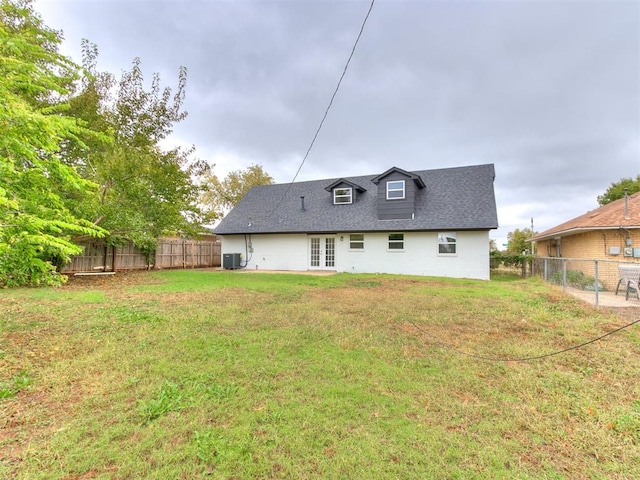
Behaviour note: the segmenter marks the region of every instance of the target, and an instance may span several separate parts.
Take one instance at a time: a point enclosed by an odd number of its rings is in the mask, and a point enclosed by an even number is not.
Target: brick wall
[[[592,260],[605,260],[598,264],[598,277],[606,289],[610,290],[615,289],[618,278],[618,262],[631,262],[640,263],[640,258],[624,256],[623,251],[627,244],[627,238],[631,239],[633,247],[640,247],[640,229],[628,230],[614,229],[616,230],[600,230],[581,233],[564,237],[561,239],[558,253],[558,243],[555,239],[536,242],[536,257],[558,257],[584,260],[570,261],[567,265],[567,270],[578,270],[591,277],[595,276],[595,264]],[[618,247],[621,252],[617,255],[610,255],[610,247]]]
[[[536,243],[536,255],[540,257],[556,257],[607,260],[630,261],[640,262],[640,258],[624,257],[622,253],[626,245],[626,239],[630,237],[633,247],[640,247],[640,230],[637,229],[625,231],[617,229],[615,230],[604,230],[592,231],[563,237],[560,241],[560,254],[558,254],[556,240],[545,240]],[[621,253],[617,255],[610,255],[610,247],[618,247]]]

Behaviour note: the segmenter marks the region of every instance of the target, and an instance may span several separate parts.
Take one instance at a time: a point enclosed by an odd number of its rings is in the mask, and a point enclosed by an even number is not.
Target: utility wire
[[[326,119],[330,109],[341,85],[342,81],[345,76],[351,60],[354,55],[355,51],[375,2],[375,0],[372,0],[354,44],[332,96],[310,144],[292,180],[276,206],[269,215],[271,215],[277,211],[289,192],[292,185],[297,178],[311,151],[320,132]]]
[[[453,351],[459,354],[478,359],[497,362],[523,362],[537,360],[546,358],[568,352],[569,351],[581,348],[634,325],[640,323],[640,319],[638,319],[598,337],[580,344],[557,351],[545,354],[535,356],[518,358],[508,358],[484,356],[470,353],[457,349],[451,345],[441,342],[428,340],[430,342]],[[427,331],[411,321],[408,322],[421,332],[427,333]]]

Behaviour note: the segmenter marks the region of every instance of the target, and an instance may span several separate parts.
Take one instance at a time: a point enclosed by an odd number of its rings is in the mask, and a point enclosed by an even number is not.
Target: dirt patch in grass
[[[143,284],[155,284],[162,283],[161,278],[152,276],[154,272],[140,270],[142,271],[122,271],[112,275],[99,275],[79,276],[69,275],[67,283],[59,288],[65,290],[109,289],[120,290],[125,289],[131,286]]]
[[[75,405],[81,401],[82,391],[75,385],[67,385],[64,402],[55,401],[47,388],[36,388],[18,392],[12,401],[5,401],[0,416],[0,446],[3,454],[0,458],[0,466],[4,464],[17,467],[25,460],[31,445],[41,444],[58,431],[68,422]]]
[[[607,310],[612,313],[619,317],[629,321],[629,322],[637,320],[640,320],[640,306],[635,307],[624,307],[620,308],[614,307],[608,307]]]

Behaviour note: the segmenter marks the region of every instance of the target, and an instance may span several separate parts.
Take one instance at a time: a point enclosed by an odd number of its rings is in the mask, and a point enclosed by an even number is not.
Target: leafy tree
[[[81,119],[94,130],[101,132],[104,137],[82,138],[80,142],[70,142],[65,146],[64,160],[75,167],[87,178],[99,185],[99,195],[94,202],[78,205],[79,212],[111,232],[110,241],[115,243],[124,240],[131,240],[138,246],[149,251],[155,248],[156,239],[161,235],[178,232],[190,234],[199,233],[210,217],[198,202],[202,190],[194,179],[208,170],[207,163],[192,158],[193,148],[186,150],[180,148],[164,149],[161,144],[172,132],[172,127],[188,115],[182,108],[185,95],[187,73],[185,68],[179,69],[177,90],[174,94],[169,87],[161,88],[159,74],[153,76],[150,89],[146,91],[140,58],[134,59],[131,70],[124,72],[118,82],[111,73],[97,71],[98,48],[85,40],[83,44],[83,63],[87,73],[82,82],[81,92],[71,100],[69,114]]]
[[[597,197],[598,203],[602,206],[624,197],[624,193],[626,188],[629,195],[640,192],[640,174],[638,174],[635,180],[632,177],[624,178],[617,182],[612,183],[603,195]]]
[[[274,180],[270,175],[266,173],[261,165],[254,164],[243,170],[236,170],[231,172],[221,181],[212,172],[204,177],[206,189],[202,197],[202,203],[206,205],[214,212],[218,218],[223,216],[225,212],[232,208],[239,202],[249,189],[255,186],[272,184]]]
[[[508,255],[520,255],[526,252],[531,253],[531,242],[527,241],[535,234],[530,227],[522,230],[518,229],[508,233],[507,238],[508,242],[507,251]]]
[[[73,90],[73,83],[79,76],[79,67],[57,51],[62,39],[57,32],[45,26],[29,0],[1,0],[0,6],[0,285],[55,284],[64,281],[64,277],[56,274],[54,263],[64,262],[82,250],[71,241],[71,235],[103,236],[106,232],[80,216],[75,215],[70,206],[79,198],[86,199],[94,198],[96,194],[95,184],[82,178],[74,168],[62,162],[58,155],[61,145],[66,141],[78,141],[80,135],[91,137],[90,133],[73,119],[63,114],[68,107],[64,100]]]
[[[521,275],[526,277],[527,271],[531,272],[533,263],[532,244],[527,240],[536,234],[531,228],[526,228],[521,230],[517,229],[507,234],[508,243],[506,251],[500,251],[496,249],[490,249],[490,266],[494,269],[503,266],[509,268],[515,267],[521,269]]]

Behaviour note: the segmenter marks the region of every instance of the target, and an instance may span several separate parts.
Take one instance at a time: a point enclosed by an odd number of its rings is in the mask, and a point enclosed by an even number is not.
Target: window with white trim
[[[438,232],[438,254],[450,254],[452,255],[457,253],[457,234],[454,232]]]
[[[337,188],[333,190],[334,196],[334,204],[352,204],[352,188]]]
[[[349,242],[349,249],[352,250],[363,250],[364,248],[364,234],[350,234]]]
[[[402,199],[406,198],[405,197],[405,180],[400,180],[396,181],[388,181],[386,184],[386,200]]]
[[[394,250],[398,251],[400,250],[404,250],[404,233],[390,233],[388,237],[388,250]]]

